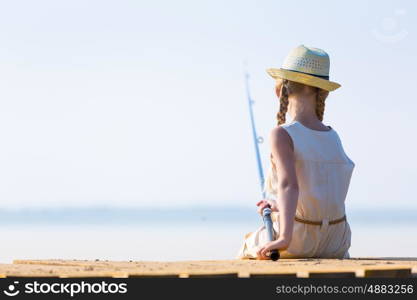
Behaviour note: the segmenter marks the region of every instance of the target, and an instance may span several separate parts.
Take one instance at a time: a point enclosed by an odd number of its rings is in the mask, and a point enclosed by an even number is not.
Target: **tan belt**
[[[299,218],[295,216],[295,220],[298,222],[311,225],[316,225],[320,226],[324,223],[321,221],[314,221],[306,220]],[[328,225],[332,225],[340,223],[344,221],[346,221],[346,215],[342,216],[344,217],[335,220],[329,221]]]

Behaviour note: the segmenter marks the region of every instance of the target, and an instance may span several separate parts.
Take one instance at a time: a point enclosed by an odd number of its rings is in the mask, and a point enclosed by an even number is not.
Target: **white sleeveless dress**
[[[310,257],[325,258],[349,258],[348,250],[351,242],[351,231],[347,221],[335,224],[329,225],[328,221],[337,220],[345,215],[345,200],[355,164],[345,153],[340,139],[336,131],[332,128],[328,131],[320,131],[307,128],[296,120],[290,123],[281,125],[288,133],[292,139],[294,147],[296,173],[299,189],[299,194],[296,212],[296,217],[311,221],[323,221],[322,225],[312,225],[294,221],[293,236],[288,248],[280,251],[281,258],[306,258]],[[242,259],[257,258],[256,252],[259,246],[263,246],[267,241],[266,231],[263,225],[254,232],[246,234],[243,243],[236,257]],[[277,173],[271,165],[266,178],[271,183],[265,186],[265,190],[269,196],[267,198],[276,200],[276,193]],[[279,214],[274,212],[272,216],[275,236],[277,238],[279,234],[278,222]]]

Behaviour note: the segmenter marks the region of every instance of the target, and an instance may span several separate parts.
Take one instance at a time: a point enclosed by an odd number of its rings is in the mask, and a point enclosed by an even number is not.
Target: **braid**
[[[320,121],[323,121],[325,106],[325,100],[327,97],[329,93],[330,92],[320,89],[317,90],[316,107],[316,112],[317,116]]]
[[[317,93],[316,106],[316,112],[317,116],[320,121],[323,121],[323,118],[325,106],[325,102],[323,98],[319,96],[319,93]]]
[[[283,79],[282,84],[280,87],[280,94],[279,92],[280,98],[280,104],[279,111],[277,114],[277,124],[280,125],[285,123],[286,121],[286,115],[288,108],[289,101],[288,100],[288,89],[287,85],[288,81]]]

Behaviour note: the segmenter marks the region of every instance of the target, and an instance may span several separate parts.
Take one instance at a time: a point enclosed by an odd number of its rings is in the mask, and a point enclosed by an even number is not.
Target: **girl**
[[[329,80],[329,57],[325,51],[301,45],[293,50],[287,57],[281,69],[268,69],[267,71],[276,81],[275,90],[281,104],[277,115],[278,125],[270,133],[271,152],[270,164],[264,188],[265,192],[271,196],[258,202],[259,214],[267,206],[271,207],[273,214],[275,240],[268,243],[265,227],[260,227],[257,231],[247,234],[236,258],[248,258],[269,259],[269,252],[274,249],[278,249],[282,258],[349,258],[348,250],[351,242],[351,231],[346,219],[344,203],[355,164],[345,153],[340,139],[335,129],[322,123],[326,99],[330,91],[337,89],[340,85]],[[286,123],[286,112],[291,116],[290,122]]]

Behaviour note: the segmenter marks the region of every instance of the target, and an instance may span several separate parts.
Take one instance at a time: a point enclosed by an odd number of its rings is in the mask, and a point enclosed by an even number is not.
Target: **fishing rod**
[[[252,133],[255,149],[256,159],[257,163],[259,180],[261,188],[262,195],[262,199],[265,199],[264,182],[265,182],[264,175],[260,153],[259,146],[264,141],[262,137],[257,135],[254,118],[253,108],[252,107],[255,102],[251,97],[250,93],[249,82],[249,77],[250,77],[246,69],[244,75],[245,81],[245,85],[248,103],[251,123]]]
[[[244,74],[246,91],[249,109],[253,140],[255,148],[256,159],[257,163],[259,180],[261,188],[262,195],[262,199],[266,199],[266,194],[264,190],[264,184],[265,182],[264,175],[260,153],[259,146],[264,141],[262,137],[257,135],[256,129],[253,110],[253,104],[256,102],[251,98],[249,84],[249,74],[245,67],[245,72]],[[267,237],[269,241],[274,241],[273,226],[271,215],[272,211],[270,207],[265,207],[262,212],[263,221],[267,232]],[[270,250],[270,256],[271,260],[275,261],[279,259],[280,255],[278,250]]]

